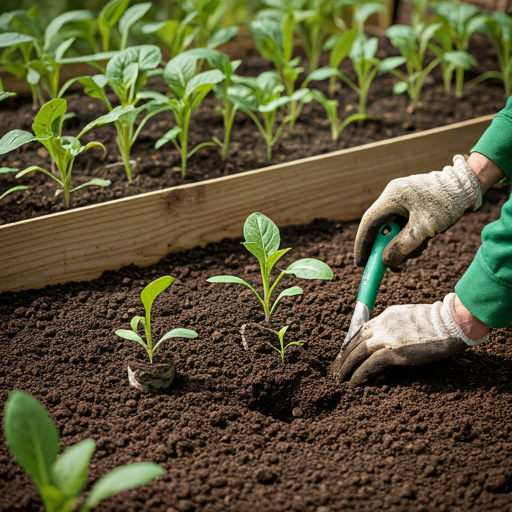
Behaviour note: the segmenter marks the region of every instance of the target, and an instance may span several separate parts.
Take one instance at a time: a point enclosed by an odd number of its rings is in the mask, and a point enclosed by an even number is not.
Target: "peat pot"
[[[136,360],[130,360],[127,365],[129,383],[138,390],[145,392],[157,392],[165,390],[169,388],[175,376],[175,362],[172,357],[164,362],[158,363],[143,362]]]

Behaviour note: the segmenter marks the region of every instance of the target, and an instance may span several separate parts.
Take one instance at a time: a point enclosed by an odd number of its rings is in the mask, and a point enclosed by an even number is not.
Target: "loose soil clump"
[[[352,252],[358,222],[340,223],[319,220],[309,225],[281,229],[282,246],[295,248],[283,257],[283,265],[302,257],[315,257],[328,263],[335,273],[332,281],[299,281],[305,295],[283,300],[269,327],[276,330],[289,324],[288,339],[305,341],[305,346],[289,348],[284,363],[268,343],[277,341],[256,329],[246,329],[248,351],[242,347],[240,329],[243,324],[263,322],[263,313],[252,292],[235,285],[213,285],[205,281],[210,276],[234,272],[250,283],[257,283],[259,268],[237,238],[171,255],[147,269],[131,266],[105,274],[97,280],[0,295],[0,402],[2,409],[11,389],[23,389],[43,403],[61,431],[61,449],[91,436],[97,443],[88,482],[93,482],[119,464],[150,460],[165,467],[165,475],[145,486],[111,497],[95,509],[101,511],[183,512],[298,511],[311,512],[360,511],[509,510],[512,499],[512,363],[511,328],[492,331],[490,341],[451,358],[424,366],[390,369],[371,386],[360,388],[334,384],[328,370],[337,354],[350,321],[362,270],[354,267]],[[481,228],[498,217],[510,190],[498,187],[489,191],[479,212],[469,213],[446,233],[433,239],[421,258],[407,262],[402,273],[386,273],[376,305],[376,315],[392,304],[432,303],[451,291],[479,249]],[[156,334],[178,325],[198,331],[198,339],[174,339],[161,348],[160,357],[174,356],[177,376],[169,390],[158,394],[141,393],[128,384],[125,361],[134,356],[146,357],[141,346],[121,340],[113,333],[118,328],[128,328],[131,317],[141,313],[140,292],[148,283],[163,275],[173,275],[176,281],[153,304],[153,329]],[[3,441],[0,445],[0,510],[31,512],[42,511],[40,497],[31,480],[14,461]]]

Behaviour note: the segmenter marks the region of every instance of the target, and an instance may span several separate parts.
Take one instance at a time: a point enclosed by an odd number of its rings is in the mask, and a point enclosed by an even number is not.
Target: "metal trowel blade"
[[[356,303],[350,326],[344,341],[341,347],[341,351],[343,351],[350,341],[362,326],[372,318],[372,312],[366,304],[360,301],[356,301]]]

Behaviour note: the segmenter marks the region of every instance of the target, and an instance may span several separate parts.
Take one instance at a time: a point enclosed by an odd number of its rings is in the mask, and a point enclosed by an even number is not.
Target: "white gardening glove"
[[[392,180],[378,199],[367,211],[361,221],[355,241],[355,261],[358,266],[365,266],[372,249],[379,228],[385,223],[401,218],[409,220],[401,231],[385,248],[382,259],[386,266],[394,269],[411,253],[425,248],[424,242],[439,233],[443,232],[456,222],[470,206],[475,210],[481,205],[482,195],[479,181],[462,155],[455,155],[453,166],[446,166],[443,170]]]
[[[351,384],[357,386],[371,382],[388,367],[426,364],[450,356],[462,351],[469,345],[474,345],[487,341],[488,335],[476,342],[467,338],[452,318],[456,318],[453,307],[455,292],[445,296],[444,302],[439,301],[431,305],[403,305],[391,306],[380,315],[366,323],[350,341],[344,350],[340,352],[332,367],[333,376],[339,383],[349,379]]]

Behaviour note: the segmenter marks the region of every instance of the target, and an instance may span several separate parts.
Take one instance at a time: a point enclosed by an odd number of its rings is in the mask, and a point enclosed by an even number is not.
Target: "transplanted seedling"
[[[262,298],[252,286],[241,278],[227,275],[217,276],[209,278],[207,282],[216,283],[236,283],[245,285],[254,293],[262,305],[265,313],[265,321],[269,322],[271,316],[282,297],[298,295],[304,293],[300,287],[296,286],[283,290],[272,305],[270,303],[272,294],[282,277],[288,273],[304,279],[320,279],[331,280],[334,276],[329,266],[318,260],[310,258],[301,259],[293,263],[285,270],[281,270],[280,274],[271,285],[270,283],[271,271],[280,258],[292,248],[279,249],[280,241],[279,230],[273,221],[261,213],[253,213],[247,219],[244,226],[244,236],[246,241],[242,244],[259,260],[264,293]]]
[[[125,339],[137,342],[144,347],[152,364],[153,360],[153,356],[156,351],[165,340],[175,337],[182,337],[192,339],[198,336],[196,332],[192,330],[180,328],[174,329],[168,332],[153,346],[151,328],[151,308],[153,303],[157,296],[170,286],[175,279],[170,276],[163,276],[145,287],[141,293],[141,299],[145,309],[145,317],[137,316],[133,317],[131,321],[132,330],[119,329],[115,331],[115,334]],[[140,337],[138,329],[140,323],[144,328],[146,342]]]
[[[30,476],[38,488],[46,510],[50,512],[71,512],[75,510],[87,512],[93,508],[101,501],[114,494],[146,483],[163,474],[164,469],[153,463],[141,462],[119,467],[111,471],[94,484],[84,504],[80,497],[87,483],[90,460],[95,450],[95,442],[91,439],[86,439],[71,446],[58,456],[59,446],[59,436],[58,431],[45,409],[34,397],[20,390],[11,391],[5,407],[4,427],[7,444],[17,462]]]
[[[284,342],[284,336],[289,326],[285,326],[278,332],[274,331],[277,335],[279,339],[280,343],[280,347],[278,348],[271,344],[271,347],[277,351],[280,354],[283,365],[284,363],[284,359],[285,351],[291,346],[302,346],[304,343],[300,341],[294,341],[290,342],[285,345]]]
[[[29,142],[39,141],[47,148],[57,167],[59,174],[58,178],[51,172],[38,166],[31,166],[23,170],[1,168],[0,173],[17,172],[16,179],[32,172],[42,172],[57,182],[64,191],[66,208],[69,207],[70,193],[87,186],[95,185],[104,187],[110,185],[110,181],[97,178],[70,189],[73,165],[76,156],[94,147],[99,147],[106,155],[106,148],[99,142],[94,141],[82,146],[79,139],[92,128],[116,121],[121,116],[132,110],[133,106],[124,107],[118,106],[109,113],[91,122],[75,137],[62,135],[62,125],[66,115],[67,101],[61,98],[57,98],[50,101],[43,106],[35,117],[32,127],[34,134],[21,130],[14,130],[7,133],[0,141],[0,155],[7,153]],[[18,186],[7,191],[2,197],[16,190],[21,190],[27,186]]]

